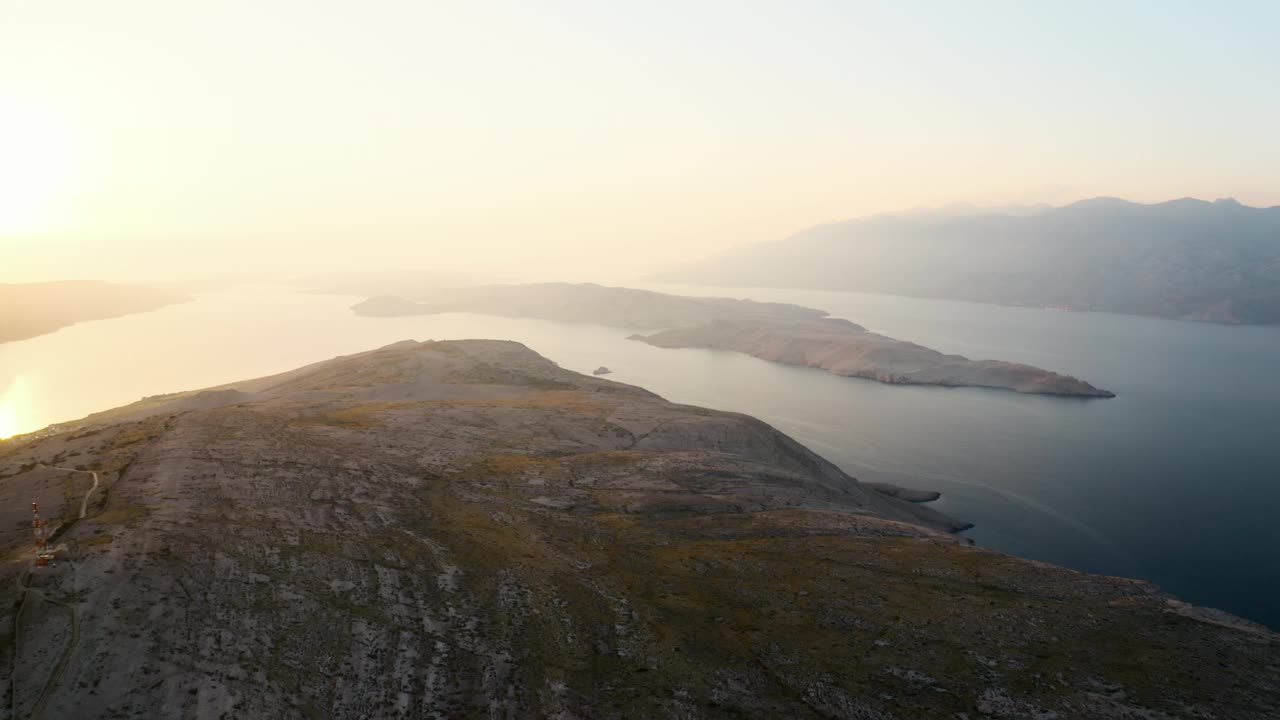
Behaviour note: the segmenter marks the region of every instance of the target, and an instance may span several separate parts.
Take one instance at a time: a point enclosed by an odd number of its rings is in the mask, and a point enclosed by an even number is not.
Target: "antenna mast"
[[[37,567],[46,566],[53,557],[53,553],[47,548],[48,530],[47,525],[38,512],[38,507],[36,502],[32,502],[33,524],[33,528],[36,551],[36,563]]]

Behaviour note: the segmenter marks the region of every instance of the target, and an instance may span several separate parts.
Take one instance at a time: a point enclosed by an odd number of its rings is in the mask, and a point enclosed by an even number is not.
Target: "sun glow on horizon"
[[[4,405],[0,405],[0,441],[12,436],[18,434],[18,420],[16,412],[13,408]]]
[[[7,387],[1,386],[0,397],[0,440],[6,439],[13,436],[36,429],[24,426],[19,411],[29,397],[27,378],[22,375],[18,375],[11,381]]]
[[[58,217],[59,206],[65,201],[71,166],[71,157],[66,134],[55,116],[12,98],[0,97],[0,235],[47,231],[60,224],[64,219]]]

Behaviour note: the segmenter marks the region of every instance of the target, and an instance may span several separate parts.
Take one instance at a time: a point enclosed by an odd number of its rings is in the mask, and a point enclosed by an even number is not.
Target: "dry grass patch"
[[[147,511],[144,507],[137,505],[116,505],[88,519],[95,524],[124,524],[143,517],[147,515]]]
[[[429,402],[424,404],[452,406],[479,407],[495,407],[537,409],[568,410],[583,413],[600,413],[612,410],[612,406],[594,401],[590,394],[577,391],[555,390],[543,392],[484,398],[442,400]]]
[[[377,427],[386,423],[375,414],[410,406],[413,403],[393,402],[378,402],[374,403],[365,403],[316,415],[306,416],[293,421],[295,425],[330,426],[362,428],[367,427]]]
[[[150,434],[147,428],[143,427],[134,427],[123,430],[115,435],[108,446],[108,450],[119,449],[142,442],[150,438]]]
[[[505,474],[559,466],[562,459],[553,459],[539,458],[534,456],[521,454],[498,454],[482,459],[478,465],[485,470],[496,473]]]

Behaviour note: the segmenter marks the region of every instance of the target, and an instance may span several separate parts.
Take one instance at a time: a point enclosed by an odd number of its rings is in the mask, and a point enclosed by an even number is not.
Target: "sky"
[[[151,1],[0,0],[0,282],[71,278],[134,280],[181,279],[209,274],[397,269],[468,270],[563,279],[610,278],[676,267],[738,244],[777,239],[815,224],[884,211],[951,203],[1061,203],[1103,194],[1143,201],[1233,196],[1254,205],[1280,205],[1280,94],[1273,89],[1280,62],[1280,4],[1215,2],[692,2],[497,2]]]

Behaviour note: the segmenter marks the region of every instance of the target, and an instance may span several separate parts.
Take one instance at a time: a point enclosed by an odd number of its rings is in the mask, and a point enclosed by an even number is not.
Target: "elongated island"
[[[588,284],[544,283],[482,286],[430,292],[422,302],[394,296],[373,297],[353,307],[355,313],[367,316],[397,316],[465,312],[657,330],[651,334],[634,334],[629,338],[664,348],[699,348],[739,352],[777,363],[814,367],[843,376],[863,378],[890,384],[996,388],[1032,394],[1096,398],[1112,398],[1115,394],[1077,378],[1028,365],[997,360],[975,360],[874,333],[851,321],[829,317],[826,311],[794,305],[738,299],[677,296],[644,290]]]

